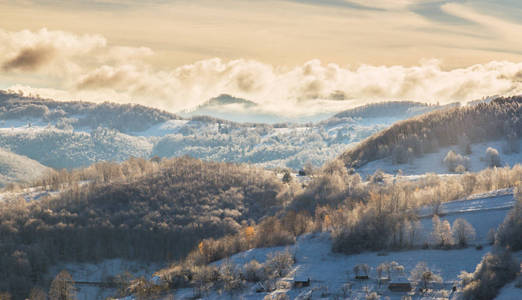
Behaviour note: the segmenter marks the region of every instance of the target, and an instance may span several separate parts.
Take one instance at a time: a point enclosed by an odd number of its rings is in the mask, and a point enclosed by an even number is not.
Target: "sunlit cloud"
[[[0,87],[16,89],[61,100],[77,100],[130,102],[153,106],[174,112],[193,108],[211,98],[224,93],[258,102],[257,109],[267,112],[299,115],[338,110],[368,102],[398,100],[410,100],[435,103],[472,100],[493,95],[510,95],[521,93],[522,25],[517,21],[488,14],[483,0],[475,2],[418,0],[375,1],[345,0],[248,1],[224,0],[218,5],[211,1],[159,1],[143,3],[136,1],[118,0],[114,1],[99,1],[93,6],[83,3],[80,10],[73,3],[57,5],[44,1],[28,1],[26,5],[0,1],[0,27],[20,27],[20,29],[0,29]],[[32,14],[38,24],[48,24],[51,29],[33,28],[20,21],[25,14]],[[434,17],[429,14],[443,14],[455,19],[451,22],[440,16]],[[78,22],[71,22],[70,11],[76,12]],[[418,12],[419,6],[429,11]]]
[[[151,49],[114,46],[109,46],[105,38],[101,36],[90,37],[78,36],[70,33],[41,30],[37,32],[3,33],[2,38],[11,51],[0,57],[4,77],[15,71],[32,75],[56,72],[55,60],[65,65],[74,67],[60,77],[62,84],[39,87],[21,83],[10,86],[10,88],[61,100],[77,100],[131,102],[162,108],[173,112],[192,108],[219,94],[228,94],[257,102],[259,111],[290,115],[302,115],[335,111],[369,102],[399,100],[410,100],[434,103],[443,103],[472,100],[493,95],[511,95],[522,93],[522,63],[495,61],[463,68],[446,69],[438,59],[426,60],[414,66],[379,66],[363,64],[353,67],[313,60],[294,67],[279,66],[248,59],[225,60],[218,58],[203,60],[170,69],[158,69],[145,60],[155,55]],[[16,43],[20,34],[32,37],[24,43]],[[48,37],[45,41],[42,36]]]

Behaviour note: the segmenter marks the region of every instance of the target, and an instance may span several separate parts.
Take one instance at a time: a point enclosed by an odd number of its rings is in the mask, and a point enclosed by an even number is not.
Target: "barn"
[[[412,287],[411,283],[404,277],[400,277],[395,280],[391,281],[388,286],[388,289],[393,292],[407,292],[411,291]]]
[[[310,277],[300,274],[296,275],[294,278],[293,286],[298,288],[301,287],[306,287],[310,286]]]

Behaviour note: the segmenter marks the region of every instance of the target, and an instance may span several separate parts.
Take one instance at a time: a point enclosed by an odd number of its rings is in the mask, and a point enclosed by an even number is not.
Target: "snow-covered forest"
[[[21,96],[17,94],[2,92],[0,96],[0,147],[35,160],[46,166],[57,169],[83,167],[99,161],[111,161],[120,162],[132,157],[176,157],[187,155],[209,161],[248,163],[270,168],[290,168],[296,171],[308,164],[317,167],[343,152],[347,146],[359,141],[385,128],[396,121],[425,112],[442,108],[414,102],[379,103],[340,113],[323,121],[314,123],[284,123],[278,124],[238,123],[202,116],[183,118],[173,114],[137,105],[122,105],[110,103],[96,104],[85,102],[61,102]]]

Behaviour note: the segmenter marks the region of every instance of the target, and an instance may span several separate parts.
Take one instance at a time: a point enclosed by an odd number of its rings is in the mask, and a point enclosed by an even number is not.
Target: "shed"
[[[299,274],[294,277],[294,281],[293,283],[294,287],[306,287],[310,286],[310,277],[300,274]]]
[[[390,282],[388,286],[389,290],[393,292],[407,292],[411,291],[412,287],[411,283],[404,277],[400,277]]]

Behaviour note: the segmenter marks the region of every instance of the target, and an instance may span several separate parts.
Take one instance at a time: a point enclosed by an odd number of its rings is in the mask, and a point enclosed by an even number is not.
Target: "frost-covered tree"
[[[509,251],[504,249],[495,249],[493,253],[489,253],[484,256],[472,274],[466,272],[462,272],[460,277],[463,288],[462,291],[462,300],[481,300],[494,299],[501,288],[506,284],[516,278],[517,272],[520,272],[520,263],[514,259]]]
[[[425,262],[419,262],[416,266],[411,272],[410,276],[410,280],[414,281],[419,282],[421,283],[423,288],[427,289],[430,283],[437,282],[442,282],[442,278],[440,275],[436,274],[429,268]]]
[[[501,166],[501,162],[499,152],[495,148],[489,147],[486,149],[485,158],[485,159],[489,167],[499,167]]]
[[[522,250],[522,185],[516,189],[515,194],[516,202],[514,207],[508,214],[501,225],[499,227],[496,236],[496,241],[499,245],[504,246],[508,246],[514,251]]]
[[[447,167],[450,172],[456,172],[458,167],[460,170],[458,171],[462,172],[462,169],[467,170],[469,167],[469,158],[468,158],[456,153],[452,150],[450,150],[447,154],[443,160],[444,165]]]
[[[376,269],[378,275],[378,279],[382,278],[384,274],[385,275],[386,275],[389,280],[390,274],[390,264],[386,262],[379,264]]]
[[[456,242],[459,246],[464,247],[468,245],[468,242],[474,239],[476,235],[475,230],[471,224],[466,221],[466,220],[461,218],[457,218],[454,222],[452,228],[453,236]]]
[[[436,215],[432,218],[433,230],[431,236],[434,245],[441,247],[446,247],[453,246],[454,242],[450,224],[447,220],[441,221],[439,217]]]
[[[423,228],[422,223],[418,220],[414,221],[408,221],[404,224],[406,224],[405,230],[407,235],[409,246],[413,246],[417,243],[423,238],[422,236],[422,232]]]

